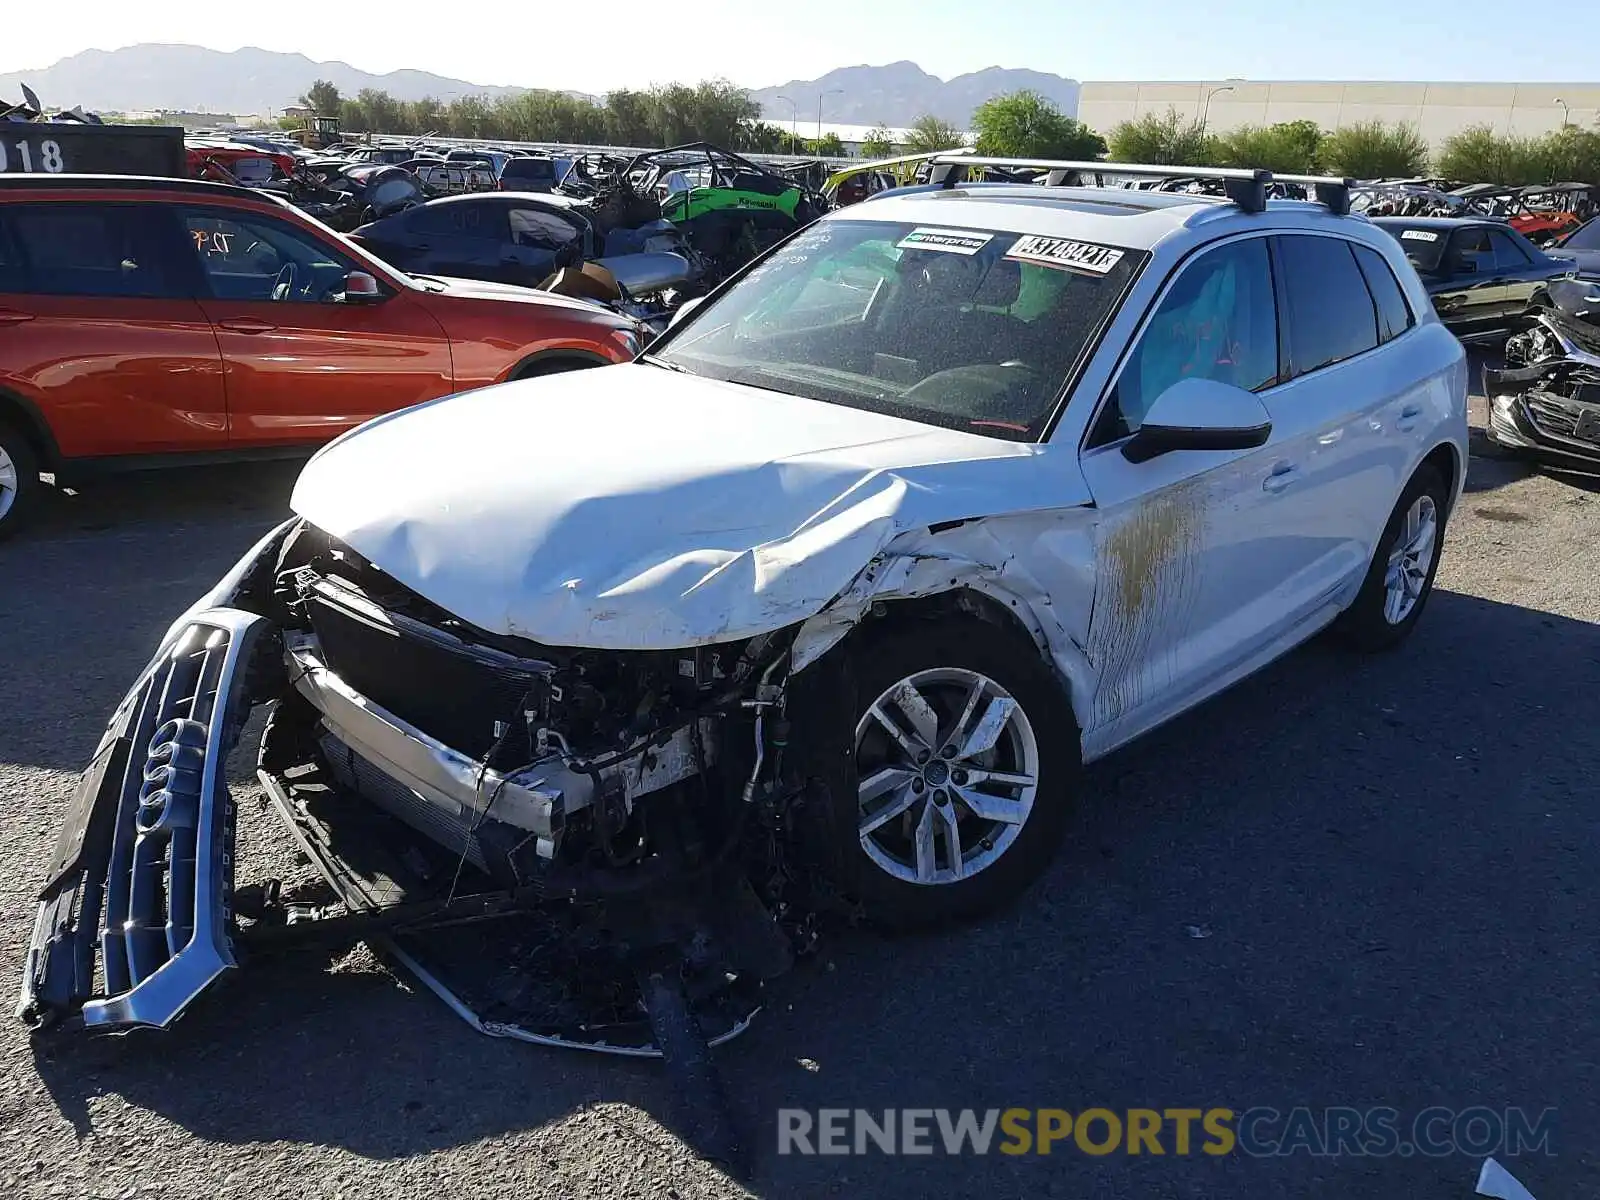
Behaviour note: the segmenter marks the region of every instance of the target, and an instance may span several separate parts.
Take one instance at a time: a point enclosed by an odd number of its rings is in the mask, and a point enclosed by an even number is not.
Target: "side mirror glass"
[[[1199,377],[1190,377],[1173,384],[1154,400],[1140,427],[1123,446],[1124,457],[1132,462],[1142,462],[1175,450],[1246,450],[1266,444],[1272,430],[1270,415],[1257,396],[1233,385]]]

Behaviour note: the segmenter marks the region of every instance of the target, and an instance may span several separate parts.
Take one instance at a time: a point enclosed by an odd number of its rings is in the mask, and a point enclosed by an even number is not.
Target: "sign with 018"
[[[12,138],[0,137],[0,173],[18,172],[29,173],[40,171],[50,173],[61,173],[68,169],[60,142],[52,138]]]

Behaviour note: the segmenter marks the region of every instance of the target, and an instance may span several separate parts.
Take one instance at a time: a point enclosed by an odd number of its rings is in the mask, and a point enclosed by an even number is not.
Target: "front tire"
[[[1029,639],[975,619],[942,618],[910,621],[882,632],[866,631],[840,650],[847,660],[794,716],[794,724],[825,721],[833,754],[844,753],[845,769],[834,774],[827,796],[826,857],[839,887],[872,923],[892,929],[926,928],[972,918],[1017,898],[1047,866],[1065,829],[1080,770],[1078,730],[1062,688]]]
[[[1360,592],[1335,626],[1337,631],[1350,646],[1364,652],[1377,652],[1397,646],[1413,629],[1431,593],[1440,558],[1449,500],[1446,482],[1432,465],[1420,465],[1400,497],[1379,542]]]
[[[33,511],[43,487],[38,457],[29,439],[12,425],[0,421],[0,539],[6,538],[23,526]]]

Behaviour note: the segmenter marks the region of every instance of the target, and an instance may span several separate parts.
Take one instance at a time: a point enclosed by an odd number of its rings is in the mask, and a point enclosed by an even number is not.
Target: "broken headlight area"
[[[682,651],[620,652],[542,646],[469,627],[316,530],[301,524],[265,550],[273,570],[248,573],[254,614],[226,608],[195,613],[124,703],[84,781],[46,887],[24,989],[23,1015],[36,1024],[71,1016],[105,1029],[169,1024],[201,990],[253,947],[332,938],[377,940],[460,1015],[487,1033],[623,1053],[659,1055],[688,1029],[699,1046],[738,1034],[760,1006],[763,984],[789,967],[795,942],[777,779],[784,750],[779,708],[789,647],[783,634]],[[222,763],[252,707],[270,704],[257,772],[272,807],[337,899],[320,906],[282,904],[274,887],[252,888],[236,914],[232,892],[233,812]]]
[[[1507,340],[1506,369],[1484,369],[1485,389],[1489,399],[1489,434],[1496,442],[1513,448],[1537,451],[1593,466],[1600,461],[1600,339],[1588,328],[1555,315],[1541,316],[1531,328]]]

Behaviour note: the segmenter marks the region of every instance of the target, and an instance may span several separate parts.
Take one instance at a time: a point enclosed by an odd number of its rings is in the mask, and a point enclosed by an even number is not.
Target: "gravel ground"
[[[775,1154],[779,1107],[1211,1107],[1377,1105],[1558,1109],[1554,1152],[1511,1164],[1540,1200],[1594,1194],[1600,1161],[1585,1133],[1597,1124],[1595,905],[1586,888],[1600,871],[1593,782],[1600,765],[1600,582],[1596,578],[1600,482],[1477,458],[1450,537],[1437,593],[1414,638],[1396,655],[1354,662],[1319,641],[1092,771],[1067,847],[1041,885],[1013,913],[956,934],[892,942],[843,936],[789,980],[749,1034],[720,1053],[728,1091],[753,1132],[756,1196],[1470,1196],[1478,1165],[1473,1157],[1090,1157],[1065,1146],[1050,1157],[806,1158]],[[0,1194],[9,1197],[720,1197],[749,1193],[691,1155],[671,1131],[671,1095],[655,1068],[488,1040],[360,950],[338,960],[302,953],[254,965],[164,1036],[35,1048],[16,1024],[0,1024]],[[31,925],[31,892],[79,771],[112,709],[166,623],[280,515],[294,468],[277,464],[125,480],[55,504],[39,527],[0,549],[0,981],[15,979]],[[242,837],[259,873],[292,872],[246,788]]]

